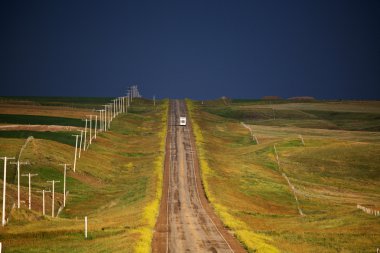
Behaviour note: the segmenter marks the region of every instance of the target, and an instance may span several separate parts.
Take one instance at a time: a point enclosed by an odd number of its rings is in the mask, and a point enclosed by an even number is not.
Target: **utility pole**
[[[106,117],[104,119],[104,128],[107,132],[108,128],[108,118],[110,117],[110,113],[108,109],[109,107],[109,105],[106,105],[105,109],[106,111]]]
[[[128,100],[129,102],[129,97],[127,96],[125,97],[126,103],[125,108],[125,112],[127,115],[129,103]]]
[[[112,119],[112,106],[110,102],[107,106],[108,110],[108,113],[107,124],[109,124],[111,117]],[[109,125],[108,125],[107,129],[109,129]]]
[[[90,117],[90,121],[89,134],[89,144],[88,145],[92,144],[92,116],[94,115],[85,115]]]
[[[97,137],[97,115],[95,115],[95,129],[94,134],[95,132],[94,139],[98,138]]]
[[[43,200],[43,206],[42,213],[43,211],[43,216],[45,216],[45,193],[48,192],[52,192],[49,190],[44,190],[40,191],[36,191],[38,192],[42,192]]]
[[[20,162],[19,160],[16,162],[10,162],[10,164],[16,164],[17,166],[17,188],[18,192],[17,197],[17,207],[19,210],[20,206],[20,165],[26,165],[30,163],[28,162]]]
[[[3,187],[3,199],[2,216],[2,226],[5,226],[6,221],[5,220],[5,214],[6,196],[6,170],[7,160],[11,160],[16,158],[13,157],[1,157],[0,159],[3,159],[4,161],[4,170]]]
[[[66,198],[66,180],[67,170],[67,166],[71,164],[59,164],[64,166],[64,174],[63,193],[65,194],[63,194],[64,196],[63,201],[63,205],[65,208]]]
[[[79,156],[78,156],[80,159],[81,155],[82,144],[83,134],[83,130],[80,130],[81,134],[80,135],[80,141],[79,152]]]
[[[111,103],[107,105],[108,111],[107,125],[107,129],[108,131],[110,127],[110,123],[112,118],[112,107]]]
[[[141,98],[141,96],[138,90],[138,86],[136,84],[136,96],[139,98]]]
[[[122,113],[125,113],[125,96],[123,96],[121,97],[122,101],[121,99],[122,103]]]
[[[102,114],[101,110],[95,110],[100,113],[99,114],[98,116],[100,117],[98,117],[99,121],[99,128],[98,126],[99,130],[96,131],[101,132],[102,130],[101,123],[102,125],[101,120]],[[96,124],[97,126],[97,122],[96,120]]]
[[[110,103],[111,107],[110,106],[111,112],[111,122],[114,117],[115,112],[114,111],[114,102],[112,99],[113,102]]]
[[[87,238],[87,234],[88,224],[88,220],[86,215],[85,218],[85,238]]]
[[[57,181],[53,180],[52,181],[48,181],[46,182],[51,182],[52,184],[52,219],[54,216],[54,202],[55,194],[55,190],[54,186],[55,188],[55,183],[59,183],[61,181]]]
[[[85,125],[84,138],[83,152],[84,151],[86,150],[86,146],[87,132],[87,118],[85,118],[85,123],[86,121]]]
[[[153,98],[154,108],[156,105],[155,96],[154,94]]]
[[[114,119],[118,114],[118,98],[116,98],[112,101],[114,101],[115,108]]]
[[[110,115],[108,129],[111,128],[111,122],[113,118],[113,113],[112,115],[113,111],[113,105],[111,102],[109,106],[110,110]]]
[[[118,98],[116,98],[114,99],[115,107],[115,118],[118,114]]]
[[[107,115],[108,117],[107,110],[107,105],[104,105],[104,130],[106,133],[107,129]]]
[[[103,113],[102,117],[103,115],[102,122],[102,129],[105,133],[106,129],[105,125],[106,119],[106,110],[102,109],[102,115]]]
[[[116,99],[113,99],[113,118],[117,117],[116,116]]]
[[[123,105],[122,107],[123,104],[122,97],[119,97],[119,114],[123,113]]]
[[[113,105],[109,104],[107,106],[108,113],[106,121],[106,127],[108,131],[110,128],[110,124],[112,116],[112,106]]]
[[[104,121],[105,113],[103,109],[102,110],[101,108],[100,113],[101,116],[99,120],[100,124],[100,127],[101,131],[104,131]]]
[[[128,95],[124,98],[127,100],[125,104],[126,104],[125,109],[126,107],[125,112],[128,113],[129,101],[129,94],[126,94]]]
[[[123,113],[123,98],[121,97],[119,97],[119,112],[122,113]]]
[[[120,98],[118,97],[116,101],[117,103],[117,115],[121,114],[120,113]]]
[[[123,109],[122,105],[123,105],[122,97],[119,97],[119,113],[123,113]]]
[[[108,112],[109,115],[107,125],[108,123],[108,129],[110,129],[110,127],[112,119],[112,104],[111,102],[108,106],[109,110],[109,114]]]
[[[104,115],[103,119],[104,121],[103,125],[105,133],[107,130],[107,122],[108,116],[109,118],[107,107],[108,109],[108,105],[104,105]]]
[[[77,151],[78,141],[79,135],[75,134],[77,135],[71,135],[73,136],[77,137],[76,138],[75,150],[74,161],[73,171],[75,172],[76,168],[77,155]]]
[[[131,91],[130,86],[127,91],[129,103],[131,102]],[[128,103],[128,105],[129,105],[129,104]]]
[[[113,101],[114,109],[113,107],[114,111],[114,117],[113,117],[114,119],[117,115],[117,98],[116,98],[111,101]]]
[[[29,173],[27,174],[22,174],[22,176],[27,176],[28,178],[29,191],[28,196],[28,207],[30,211],[31,209],[31,200],[32,202],[31,195],[31,177],[39,175],[37,174],[33,174]]]
[[[128,97],[124,96],[124,113],[127,113],[127,98]]]
[[[103,130],[102,119],[103,110],[97,110],[99,113],[99,128],[98,132],[101,132]]]

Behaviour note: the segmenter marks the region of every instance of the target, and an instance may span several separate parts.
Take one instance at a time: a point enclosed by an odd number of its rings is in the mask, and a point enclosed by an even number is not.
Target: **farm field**
[[[32,210],[28,210],[28,181],[26,177],[21,177],[21,210],[14,207],[17,200],[17,174],[15,165],[7,165],[7,178],[6,213],[9,220],[6,226],[0,228],[0,238],[4,252],[69,252],[116,252],[149,252],[151,240],[161,194],[162,173],[168,104],[166,100],[158,101],[154,108],[151,101],[136,98],[129,108],[128,113],[119,115],[112,121],[110,131],[99,133],[87,150],[81,152],[81,157],[77,161],[75,174],[71,169],[67,173],[67,194],[66,206],[56,218],[51,217],[51,201],[50,193],[46,193],[46,216],[42,216],[42,193],[36,190],[50,189],[52,184],[48,180],[61,180],[55,186],[55,214],[63,201],[63,163],[73,163],[75,146],[74,130],[68,131],[44,131],[8,130],[0,131],[0,156],[8,156],[18,157],[21,148],[29,136],[34,137],[26,146],[21,155],[20,161],[30,161],[30,165],[21,165],[21,173],[35,173],[39,175],[32,178]],[[27,98],[1,99],[0,104],[0,124],[8,124],[11,118],[13,124],[63,125],[79,127],[85,127],[82,119],[85,115],[94,114],[93,108],[100,108],[108,99],[40,98]],[[88,239],[84,238],[84,216],[88,216]],[[3,163],[0,170],[3,176]]]
[[[249,102],[242,100],[235,100],[230,104],[220,100],[207,102],[203,108],[208,112],[230,119],[234,119],[257,125],[288,126],[310,128],[343,130],[368,131],[380,131],[380,101],[322,101],[296,102],[284,100],[274,101],[256,100]],[[226,105],[220,107],[216,105]]]
[[[191,115],[199,152],[203,183],[209,200],[224,223],[244,245],[249,252],[375,252],[380,243],[380,217],[363,212],[357,205],[376,211],[380,211],[380,131],[380,101],[321,101],[305,102],[246,100],[233,100],[195,101],[187,100]],[[248,128],[252,129],[253,137]],[[279,162],[277,163],[276,150]]]
[[[212,207],[224,224],[249,252],[375,252],[380,242],[380,217],[362,210],[380,211],[380,156],[380,103],[376,101],[297,101],[229,100],[197,101],[187,100],[188,111],[195,137],[203,186]],[[42,193],[36,191],[52,188],[48,180],[60,180],[55,187],[55,214],[63,202],[63,163],[73,163],[75,139],[72,135],[84,129],[83,117],[96,113],[93,108],[100,108],[106,101],[102,99],[89,99],[60,98],[55,103],[53,98],[23,98],[1,99],[0,104],[0,156],[18,156],[28,137],[33,136],[23,151],[20,160],[32,162],[21,167],[21,172],[39,174],[32,178],[32,210],[28,210],[28,179],[21,177],[21,210],[13,206],[17,201],[17,173],[15,165],[7,165],[7,226],[0,228],[0,238],[5,252],[67,252],[68,247],[72,252],[150,252],[152,239],[162,192],[165,139],[167,127],[168,100],[160,100],[154,108],[151,100],[135,99],[127,113],[119,115],[112,121],[110,131],[100,132],[87,151],[82,151],[75,173],[69,169],[67,176],[67,203],[56,218],[51,218],[51,194],[46,192],[46,215],[42,216]],[[89,218],[89,238],[84,238],[84,216]],[[17,127],[8,129],[9,124]],[[4,166],[0,166],[2,176]]]
[[[69,118],[69,120],[76,119],[82,119],[84,116],[93,112],[94,108],[100,108],[105,104],[110,102],[112,98],[91,98],[83,97],[79,98],[75,97],[71,98],[72,97],[0,97],[0,110],[1,114],[6,114],[9,118],[18,117],[15,115],[29,115],[38,117],[49,120],[49,118],[45,118],[44,116],[63,118]],[[39,120],[39,124],[43,124],[47,122]],[[3,120],[0,120],[0,125]]]

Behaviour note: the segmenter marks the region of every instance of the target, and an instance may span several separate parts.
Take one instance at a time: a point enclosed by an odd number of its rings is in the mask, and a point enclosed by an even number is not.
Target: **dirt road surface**
[[[224,227],[220,220],[214,213],[212,208],[206,198],[201,182],[197,155],[195,147],[195,143],[190,122],[188,121],[186,126],[179,126],[179,116],[188,116],[185,101],[170,101],[170,109],[168,131],[166,142],[166,150],[163,194],[160,209],[160,213],[157,222],[152,247],[152,252],[171,252],[175,253],[184,252],[246,252],[240,244]]]

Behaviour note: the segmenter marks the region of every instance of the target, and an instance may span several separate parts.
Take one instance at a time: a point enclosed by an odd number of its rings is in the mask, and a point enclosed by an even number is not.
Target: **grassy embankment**
[[[41,217],[42,203],[42,194],[33,191],[51,187],[46,180],[61,180],[56,186],[56,212],[62,201],[63,176],[61,163],[73,163],[74,148],[61,141],[36,138],[29,143],[20,160],[29,160],[31,165],[22,167],[22,173],[39,173],[32,180],[32,211],[28,211],[25,203],[20,210],[10,208],[16,200],[16,187],[15,166],[8,166],[7,211],[10,215],[9,224],[0,230],[0,240],[7,252],[73,252],[149,252],[155,219],[158,211],[162,184],[162,172],[167,114],[167,101],[161,102],[155,110],[148,101],[136,100],[128,114],[119,116],[112,122],[111,131],[99,135],[88,151],[82,153],[77,165],[77,173],[70,171],[67,178],[67,188],[69,192],[66,207],[58,218],[51,219],[51,196],[47,193],[47,216]],[[0,155],[16,156],[25,140],[17,138],[0,138]],[[70,114],[73,108],[56,108],[44,108],[51,115]],[[89,239],[84,241],[83,230],[83,216],[89,216]],[[22,200],[27,200],[27,179],[22,177]]]
[[[312,111],[323,111],[328,115],[333,115],[331,104],[327,103],[293,104],[283,103],[275,105],[275,113],[283,117],[274,120],[251,117],[263,112],[262,104],[248,103],[233,103],[227,106],[221,103],[201,104],[188,101],[201,160],[202,177],[208,198],[226,226],[230,228],[250,252],[369,252],[380,243],[380,218],[367,214],[356,208],[357,203],[379,210],[380,188],[380,171],[379,166],[380,134],[376,132],[356,131],[347,131],[343,129],[362,129],[370,126],[379,127],[375,102],[363,103],[341,103],[337,110],[347,117],[340,120],[341,125],[337,124],[335,118],[328,119],[314,118],[305,124],[305,118],[285,116],[305,113],[301,109],[306,108]],[[296,191],[304,217],[299,215],[292,192],[285,179],[281,175],[282,171],[287,174]],[[253,130],[259,140],[259,146],[253,141],[248,130],[241,125],[240,121],[253,123]],[[275,143],[281,163],[281,171],[277,168],[273,147]],[[365,112],[372,115],[360,124],[361,119],[356,114]],[[305,147],[300,141],[298,134],[304,135]],[[226,111],[239,111],[235,114],[220,114]],[[340,130],[329,130],[330,126]],[[268,115],[272,113],[269,107]],[[243,117],[238,114],[249,115]]]

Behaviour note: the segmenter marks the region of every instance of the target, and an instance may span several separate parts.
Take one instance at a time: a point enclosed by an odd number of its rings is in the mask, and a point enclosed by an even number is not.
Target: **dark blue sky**
[[[143,95],[150,97],[154,94],[160,97],[216,98],[224,95],[236,98],[257,98],[267,95],[278,95],[284,97],[307,95],[322,98],[361,98],[380,99],[380,1],[317,0],[313,1],[248,1],[206,1],[66,1],[9,1],[0,2],[0,69],[0,95],[100,96],[116,96],[122,94],[129,84],[138,84]]]

